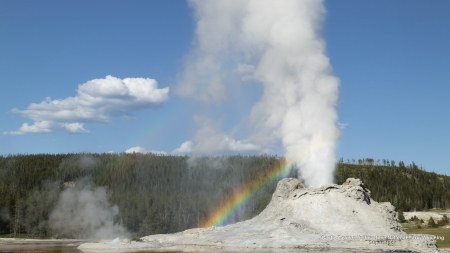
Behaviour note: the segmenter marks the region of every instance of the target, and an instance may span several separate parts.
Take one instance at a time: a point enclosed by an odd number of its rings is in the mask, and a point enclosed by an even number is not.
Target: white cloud
[[[255,67],[253,65],[245,64],[239,64],[237,68],[236,67],[236,72],[241,73],[239,74],[244,74],[253,73],[255,71]]]
[[[189,153],[212,154],[220,152],[234,151],[233,152],[257,151],[261,149],[261,147],[257,145],[250,143],[245,140],[236,140],[224,134],[219,134],[213,137],[209,140],[204,140],[199,142],[195,142],[190,140],[182,143],[180,147],[171,152],[177,154]]]
[[[28,123],[24,123],[17,131],[11,131],[2,133],[8,135],[22,135],[26,133],[50,133],[58,131],[69,133],[87,133],[88,131],[83,128],[83,124],[79,123],[59,123],[48,121],[40,121],[35,123],[32,125],[28,125]]]
[[[220,129],[219,124],[208,119],[202,118],[196,118],[197,122],[200,126],[200,128],[197,132],[195,137],[191,140],[186,141],[178,148],[173,151],[173,153],[188,153],[211,154],[222,152],[256,151],[261,149],[261,147],[257,145],[251,143],[246,140],[236,140],[230,135],[224,133],[219,130]]]
[[[338,122],[338,127],[341,129],[345,129],[348,125],[348,123],[344,123]]]
[[[109,123],[113,117],[119,117],[123,119],[128,119],[133,118],[132,112],[138,110],[146,109],[155,107],[168,100],[169,87],[158,89],[158,84],[156,80],[148,78],[129,78],[121,79],[111,76],[101,79],[94,79],[78,86],[77,95],[74,97],[52,100],[48,98],[40,103],[32,103],[24,110],[20,110],[16,108],[12,109],[13,113],[19,114],[34,121],[34,125],[29,125],[25,123],[16,131],[5,132],[2,134],[17,135],[29,133],[50,133],[58,131],[70,133],[87,133],[88,131],[83,128],[83,123]]]
[[[264,148],[266,149],[261,150],[260,154],[265,155],[276,155],[276,152],[273,150],[269,148]]]
[[[227,136],[225,136],[225,141],[228,142],[228,148],[232,151],[248,151],[257,150],[261,149],[261,147],[257,145],[250,143],[247,141],[237,141]]]
[[[183,143],[182,142],[181,146],[173,151],[171,152],[176,153],[192,153],[193,151],[193,142],[191,141],[187,141]]]
[[[253,75],[253,74],[255,70],[255,66],[247,64],[239,64],[235,71],[235,72],[239,73],[242,77],[241,78],[242,81],[249,81],[254,80]]]
[[[167,155],[167,152],[163,151],[147,150],[146,149],[142,147],[136,146],[137,147],[133,147],[126,150],[125,153],[141,153],[145,154],[150,153],[163,155]]]

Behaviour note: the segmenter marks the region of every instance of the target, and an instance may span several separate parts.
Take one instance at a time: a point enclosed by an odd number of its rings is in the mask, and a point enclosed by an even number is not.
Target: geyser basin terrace
[[[414,252],[436,252],[436,239],[426,235],[408,236],[403,230],[396,218],[395,207],[388,203],[379,203],[370,198],[370,192],[359,179],[350,178],[342,185],[331,184],[318,188],[305,188],[298,179],[286,178],[279,182],[269,204],[261,214],[249,220],[222,227],[196,228],[173,234],[164,234],[141,237],[142,242],[120,243],[88,243],[80,245],[79,249],[85,251],[95,250],[128,249],[189,250],[209,250],[213,249],[232,250],[294,249],[323,249],[382,250],[410,250]]]

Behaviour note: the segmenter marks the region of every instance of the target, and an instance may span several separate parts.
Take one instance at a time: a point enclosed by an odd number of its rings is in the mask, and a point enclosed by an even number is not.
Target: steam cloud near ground
[[[322,0],[247,0],[226,0],[210,1],[190,0],[189,4],[194,9],[197,22],[196,35],[192,51],[186,58],[185,67],[179,78],[175,93],[181,96],[197,99],[206,103],[219,105],[228,99],[238,99],[233,96],[244,82],[252,80],[263,85],[263,94],[260,100],[255,104],[249,113],[249,122],[251,133],[248,139],[240,141],[233,140],[233,135],[210,130],[212,124],[201,124],[195,138],[184,143],[175,151],[196,152],[205,153],[205,146],[209,152],[217,152],[230,147],[230,143],[245,143],[247,147],[257,148],[264,150],[280,144],[284,150],[287,161],[299,169],[299,174],[308,186],[315,187],[331,183],[336,160],[335,143],[340,135],[335,107],[337,103],[339,80],[334,76],[333,71],[325,52],[325,44],[320,35],[326,11]],[[241,75],[240,82],[227,80],[227,73],[232,65],[236,66],[232,73]],[[214,134],[203,135],[206,130]]]
[[[124,238],[130,236],[125,228],[118,224],[114,219],[118,217],[119,211],[117,205],[111,206],[107,199],[107,189],[104,187],[95,187],[94,183],[89,178],[84,178],[75,182],[75,186],[66,188],[60,195],[58,202],[55,208],[50,215],[49,220],[49,225],[60,238],[65,238],[109,239],[119,237]]]

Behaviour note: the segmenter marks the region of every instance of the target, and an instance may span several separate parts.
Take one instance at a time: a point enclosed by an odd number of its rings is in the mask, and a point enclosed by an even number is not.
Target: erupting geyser
[[[333,71],[325,52],[325,43],[320,35],[324,19],[325,9],[322,0],[250,0],[246,1],[238,0],[206,1],[190,0],[190,5],[194,8],[197,20],[195,47],[187,58],[185,69],[180,75],[180,79],[175,92],[182,96],[194,97],[204,101],[219,102],[241,85],[226,80],[226,72],[230,70],[230,65],[237,65],[235,72],[244,73],[243,80],[251,79],[263,85],[263,96],[253,107],[250,114],[251,134],[247,141],[255,147],[269,148],[276,144],[282,144],[287,161],[298,168],[302,179],[308,186],[315,187],[331,183],[333,179],[333,172],[336,161],[335,143],[339,137],[340,133],[337,123],[337,115],[335,107],[337,103],[339,80],[334,76]],[[198,135],[194,141],[189,143],[195,153],[195,147],[211,146],[216,147],[220,145],[205,145],[201,142],[211,142],[211,137],[201,139]],[[223,142],[235,140],[223,134],[219,139]]]

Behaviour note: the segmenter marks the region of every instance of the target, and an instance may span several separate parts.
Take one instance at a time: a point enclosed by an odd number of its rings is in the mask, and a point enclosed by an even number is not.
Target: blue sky
[[[174,91],[195,38],[196,23],[193,10],[183,1],[0,1],[0,133],[0,155],[23,153],[121,152],[133,147],[170,153],[195,136],[199,124],[207,124],[220,129],[236,140],[245,140],[249,135],[248,116],[252,107],[262,94],[261,86],[251,82],[235,93],[239,99],[218,104],[201,102],[177,95]],[[343,127],[337,146],[337,155],[346,159],[366,158],[400,160],[409,163],[413,161],[428,170],[450,175],[447,156],[450,150],[449,124],[450,120],[450,29],[450,2],[446,1],[324,1],[327,12],[321,34],[326,44],[326,51],[336,76],[340,79],[338,111],[339,121]],[[30,104],[74,98],[87,103],[92,101],[83,100],[80,89],[92,94],[106,90],[96,90],[101,82],[88,82],[95,79],[105,79],[109,75],[119,80],[134,78],[128,82],[146,82],[147,88],[160,91],[160,96],[152,100],[139,100],[143,93],[121,94],[127,98],[137,98],[136,103],[127,102],[121,106],[113,106],[117,98],[104,93],[100,104],[110,106],[105,109],[92,111],[99,114],[76,121],[84,125],[45,126],[50,133],[19,132],[23,124],[33,125],[36,112],[24,112]],[[240,153],[258,154],[262,151],[251,148],[250,143],[233,142],[234,147],[241,147]],[[273,145],[271,151],[283,156],[282,147]],[[164,96],[163,88],[170,88]],[[238,149],[223,152],[236,153]]]

